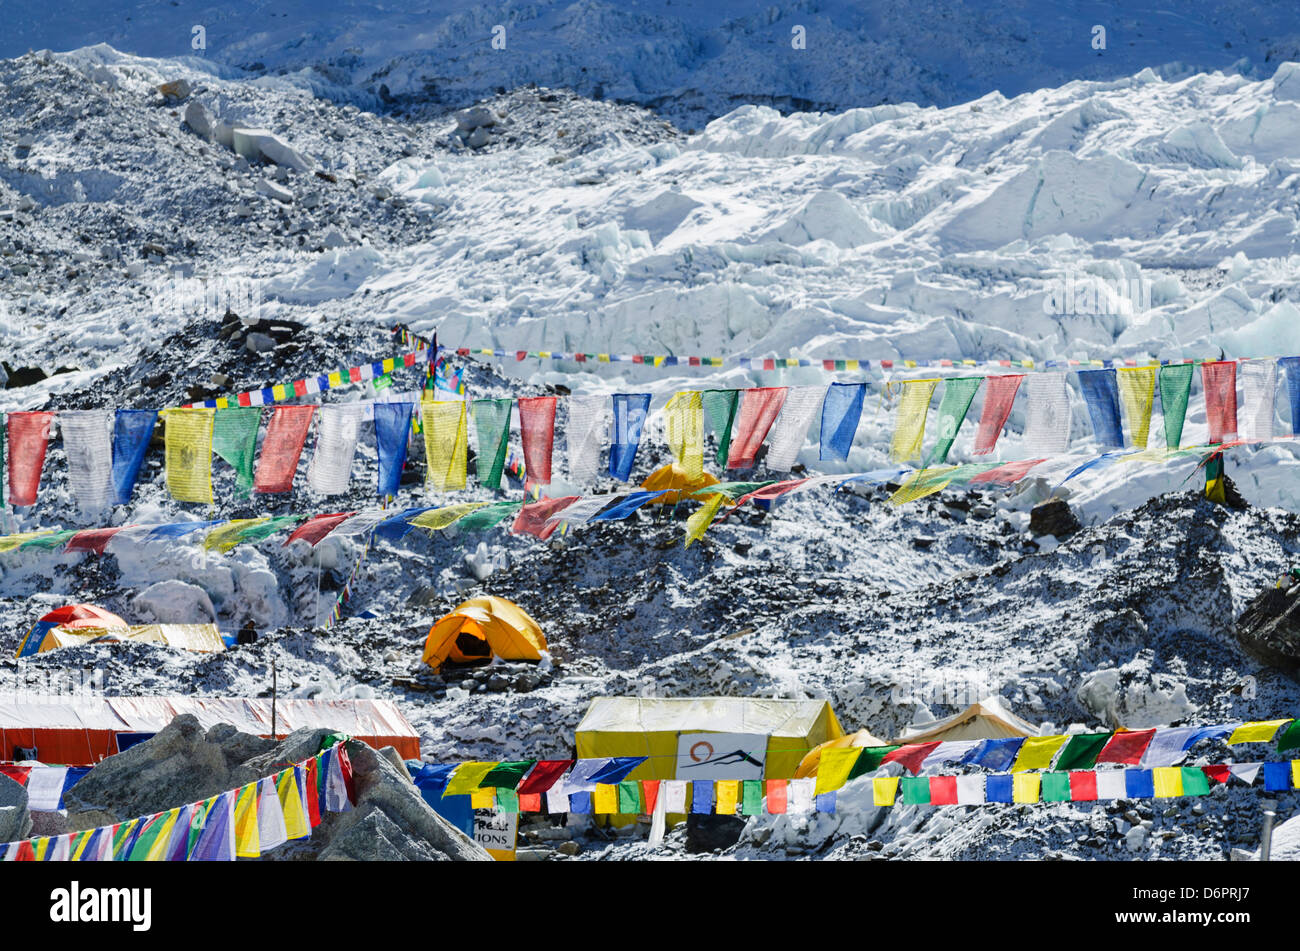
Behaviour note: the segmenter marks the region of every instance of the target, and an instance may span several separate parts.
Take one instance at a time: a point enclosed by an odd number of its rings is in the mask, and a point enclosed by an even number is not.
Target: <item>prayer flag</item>
[[[997,375],[988,377],[982,409],[973,454],[978,455],[991,453],[995,447],[998,439],[1005,426],[1011,412],[1015,396],[1025,375]]]
[[[215,411],[213,426],[212,451],[234,468],[236,475],[236,484],[241,495],[249,495],[253,484],[253,473],[261,411],[260,407],[229,407]]]
[[[1029,451],[1036,454],[1051,455],[1063,453],[1068,448],[1070,431],[1070,410],[1065,370],[1040,372],[1027,376],[1027,416],[1024,435],[1024,444]]]
[[[1172,450],[1180,447],[1194,369],[1193,363],[1164,365],[1160,368],[1158,380],[1160,389],[1162,412],[1167,448]]]
[[[138,410],[120,409],[116,411],[114,424],[112,474],[115,502],[120,505],[129,503],[141,467],[158,417],[158,412],[154,410]]]
[[[431,491],[444,492],[465,489],[467,482],[467,403],[459,400],[440,401],[425,399],[421,405],[426,456],[426,481]]]
[[[547,486],[551,481],[551,465],[556,405],[556,397],[518,398],[517,403],[520,421],[521,438],[528,481]]]
[[[1100,445],[1105,448],[1124,448],[1124,441],[1121,426],[1118,383],[1115,368],[1080,370],[1077,375],[1087,408],[1094,433]]]
[[[1236,375],[1237,361],[1226,360],[1202,363],[1201,367],[1209,431],[1209,443],[1214,444],[1236,439],[1237,431]]]
[[[164,412],[165,430],[165,466],[168,489],[174,500],[212,504],[211,465],[211,453],[215,411],[211,409],[171,409]]]
[[[740,402],[740,391],[735,389],[716,389],[703,391],[702,404],[709,424],[716,436],[717,446],[715,461],[718,467],[725,468],[732,436],[732,432]]]
[[[824,386],[798,386],[789,388],[780,413],[771,427],[765,464],[771,472],[788,472],[793,466],[799,452],[803,447],[809,427],[821,408],[826,390]]]
[[[1242,388],[1242,405],[1238,420],[1240,438],[1250,442],[1271,440],[1274,435],[1274,426],[1277,380],[1277,363],[1272,359],[1253,359],[1239,363],[1239,372]]]
[[[608,397],[604,396],[571,397],[566,401],[568,412],[566,427],[566,440],[569,480],[578,485],[589,485],[595,481],[599,470],[600,454],[609,426],[607,417]]]
[[[820,458],[846,460],[853,443],[864,403],[866,384],[833,383],[827,388],[822,408],[820,432]]]
[[[931,399],[939,381],[935,379],[909,380],[902,383],[903,392],[898,407],[896,426],[891,442],[890,459],[896,462],[905,462],[920,459],[924,436],[926,417]]]
[[[643,427],[650,407],[651,393],[620,393],[613,396],[613,436],[610,450],[609,465],[609,475],[620,481],[629,481]]]
[[[786,400],[787,389],[783,387],[773,388],[751,388],[743,391],[740,407],[739,419],[727,459],[727,468],[734,469],[753,468],[758,450]]]
[[[376,402],[373,407],[378,463],[378,495],[382,497],[392,497],[397,495],[406,458],[414,404],[410,402]]]
[[[1143,449],[1147,447],[1148,442],[1156,382],[1156,366],[1131,368],[1127,367],[1118,370],[1118,388],[1128,421],[1130,437],[1133,446]]]
[[[320,423],[317,430],[315,447],[308,471],[308,484],[312,491],[321,495],[339,494],[348,491],[361,422],[365,417],[367,407],[362,403],[326,404],[320,407]]]
[[[700,391],[680,391],[670,398],[664,410],[667,441],[675,460],[686,472],[690,478],[697,478],[703,473],[703,411]]]
[[[114,424],[113,410],[97,410],[65,411],[58,413],[68,472],[68,480],[79,511],[84,516],[102,515],[113,503],[114,493],[112,477],[112,436]]]
[[[943,394],[938,411],[937,428],[937,441],[926,458],[925,465],[942,464],[946,462],[961,425],[967,415],[975,394],[983,381],[982,377],[945,378]]]
[[[500,489],[508,445],[509,428],[514,402],[507,398],[497,399],[481,399],[473,402],[473,410],[477,443],[476,458],[476,473],[479,483],[487,488]]]
[[[284,405],[275,407],[262,445],[254,479],[254,491],[260,493],[282,493],[291,491],[300,456],[317,406],[313,404],[299,405]]]

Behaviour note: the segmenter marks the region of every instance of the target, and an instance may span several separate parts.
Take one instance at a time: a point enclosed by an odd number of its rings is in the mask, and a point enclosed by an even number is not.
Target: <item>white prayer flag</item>
[[[67,460],[69,481],[80,512],[89,515],[102,513],[110,507],[113,499],[112,472],[112,437],[114,425],[114,411],[110,410],[61,411],[58,415]]]
[[[333,530],[329,535],[343,537],[367,534],[375,528],[379,523],[393,516],[392,512],[381,511],[379,512],[365,512],[352,516]]]
[[[957,799],[959,805],[969,805],[986,803],[985,777],[981,775],[963,775],[957,777]]]
[[[324,404],[317,410],[320,421],[317,431],[316,445],[309,468],[308,483],[313,492],[323,495],[339,494],[347,491],[351,477],[352,464],[358,439],[359,427],[367,412],[365,405],[360,403],[344,404]]]
[[[609,416],[610,398],[606,396],[571,397],[567,402],[568,416],[566,428],[566,440],[569,476],[571,482],[580,485],[588,485],[595,481],[599,468],[601,447],[609,438]]]
[[[549,525],[562,523],[577,524],[584,524],[615,499],[614,495],[597,495],[579,499],[548,518],[545,524]]]
[[[1243,397],[1238,413],[1238,424],[1239,438],[1248,441],[1260,441],[1273,439],[1274,433],[1275,404],[1277,380],[1277,370],[1276,361],[1272,359],[1254,359],[1238,362],[1238,375],[1241,381]]]
[[[804,445],[810,424],[820,411],[826,390],[825,385],[789,387],[779,415],[771,427],[768,437],[768,448],[765,463],[768,470],[774,472],[788,472],[793,466]]]
[[[546,792],[547,812],[553,814],[568,812],[570,804],[568,794],[560,789],[560,784],[557,784]]]
[[[1262,763],[1247,763],[1245,764],[1233,764],[1228,766],[1230,774],[1248,785],[1253,785],[1258,774],[1262,766]]]
[[[1126,770],[1097,770],[1096,775],[1097,799],[1100,800],[1126,798],[1127,794],[1126,779]]]
[[[927,755],[921,766],[921,771],[940,766],[947,763],[959,760],[971,750],[983,742],[982,740],[962,740],[958,741],[941,741],[938,746]]]
[[[1064,452],[1068,448],[1071,422],[1069,398],[1066,381],[1066,372],[1062,370],[1041,372],[1027,374],[1025,383],[1028,400],[1027,405],[1027,419],[1024,434],[1025,451],[1036,454],[1051,455]]]
[[[666,780],[661,783],[660,792],[660,798],[664,801],[665,811],[669,813],[685,813],[687,809],[687,780]]]
[[[53,812],[58,810],[67,772],[66,767],[39,766],[31,769],[26,786],[28,801],[28,809],[34,812]]]
[[[284,816],[273,777],[266,777],[259,782],[258,811],[258,828],[260,849],[264,853],[288,841]]]
[[[812,812],[814,804],[815,778],[791,779],[788,785],[788,812],[795,814],[806,814]]]

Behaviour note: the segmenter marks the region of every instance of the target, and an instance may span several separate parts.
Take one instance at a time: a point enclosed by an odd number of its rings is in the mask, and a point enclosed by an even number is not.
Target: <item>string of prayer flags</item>
[[[726,464],[728,469],[748,469],[754,466],[758,450],[782,408],[787,394],[786,387],[771,388],[751,388],[743,391],[738,422],[735,435],[732,440]]]
[[[966,417],[974,397],[983,381],[983,377],[960,377],[945,380],[943,394],[938,411],[937,428],[937,441],[925,461],[925,466],[946,463],[950,451],[962,423]]]
[[[1085,402],[1094,434],[1102,448],[1124,448],[1120,414],[1119,391],[1115,368],[1079,370],[1078,380]]]
[[[8,457],[9,504],[14,507],[35,505],[52,422],[55,414],[48,412],[16,412],[8,414]]]
[[[259,493],[283,493],[291,491],[299,460],[317,406],[313,404],[275,406],[268,425],[255,472],[253,490]]]
[[[1025,375],[994,375],[986,378],[985,395],[976,437],[973,454],[980,455],[992,452],[1009,418],[1016,394]]]
[[[1118,370],[1118,385],[1119,393],[1129,424],[1130,438],[1133,446],[1145,449],[1148,442],[1156,382],[1156,367],[1125,367]]]
[[[1194,368],[1192,364],[1172,364],[1160,368],[1158,378],[1167,449],[1180,448],[1183,429],[1189,400]]]
[[[717,446],[715,462],[718,467],[725,468],[730,448],[732,433],[740,403],[740,391],[735,389],[711,389],[703,391],[702,404],[711,429],[716,435]]]
[[[414,404],[410,402],[376,402],[373,409],[378,462],[378,495],[382,498],[390,498],[397,495],[406,458]]]
[[[765,464],[770,472],[787,472],[793,467],[799,452],[803,447],[810,425],[820,410],[826,390],[824,386],[798,386],[788,388],[782,408],[769,433],[767,454]]]
[[[432,491],[445,492],[463,489],[467,486],[467,403],[460,400],[434,400],[426,398],[421,405],[426,455],[426,483]]]
[[[211,409],[174,409],[164,411],[165,435],[165,468],[168,491],[176,501],[211,504],[213,500],[211,477],[211,455],[215,411]]]
[[[599,521],[620,520],[628,517],[639,508],[656,498],[666,494],[667,490],[633,492],[614,497],[614,501],[590,517],[589,521]]]
[[[556,405],[556,397],[518,398],[517,403],[520,421],[521,438],[528,481],[545,486],[551,482],[551,467]]]
[[[240,495],[248,495],[252,489],[258,430],[262,411],[259,407],[230,407],[216,410],[213,425],[212,451],[235,470],[237,489]]]
[[[834,382],[827,388],[823,403],[820,430],[820,458],[846,460],[854,440],[865,400],[866,385],[861,383],[851,384]],[[720,447],[719,454],[719,465],[723,464],[724,456]]]
[[[1277,362],[1270,359],[1258,359],[1240,362],[1239,373],[1242,389],[1242,404],[1238,419],[1239,438],[1249,441],[1265,441],[1273,439],[1277,382]]]
[[[1154,729],[1132,731],[1116,731],[1098,755],[1096,763],[1118,763],[1136,765],[1140,762],[1155,732]]]
[[[410,519],[410,524],[431,530],[439,530],[449,527],[474,511],[490,504],[486,502],[470,502],[446,506],[423,512]]]
[[[355,512],[319,514],[308,519],[296,528],[289,536],[284,543],[284,547],[288,547],[294,541],[303,540],[313,547],[343,522],[355,514]]]
[[[1216,361],[1202,364],[1201,368],[1209,430],[1209,443],[1214,444],[1232,440],[1236,437],[1237,429],[1236,378],[1237,365],[1236,361]]]
[[[321,405],[315,447],[308,469],[308,485],[313,492],[322,495],[342,494],[348,490],[361,424],[366,414],[366,406],[362,402]]]
[[[699,478],[703,473],[703,411],[700,391],[680,391],[670,398],[664,410],[665,425],[668,445],[676,461],[691,479]]]
[[[60,412],[59,419],[68,470],[69,483],[79,510],[84,516],[104,513],[111,505],[114,497],[112,474],[112,436],[114,425],[114,411],[106,409]]]
[[[486,488],[500,489],[508,444],[509,428],[514,401],[507,398],[497,399],[482,399],[472,402],[477,444],[476,471],[478,482]]]
[[[1024,443],[1031,452],[1052,455],[1064,453],[1068,445],[1070,433],[1070,410],[1065,371],[1046,371],[1028,376],[1026,386],[1028,399]]]
[[[607,415],[608,399],[603,396],[580,396],[567,399],[568,415],[566,430],[566,440],[569,480],[575,484],[586,485],[595,481],[599,468],[601,447],[608,429]]]
[[[927,411],[939,380],[937,379],[909,380],[902,383],[902,395],[899,402],[895,430],[891,441],[890,460],[898,463],[921,458]]]
[[[617,393],[612,398],[613,417],[612,438],[609,457],[609,475],[620,481],[629,481],[651,400],[651,393]]]

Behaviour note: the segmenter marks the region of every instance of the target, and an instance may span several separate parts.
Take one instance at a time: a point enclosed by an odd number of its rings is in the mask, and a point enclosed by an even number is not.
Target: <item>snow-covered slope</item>
[[[11,4],[0,40],[0,56],[17,56],[33,48],[63,50],[100,43],[147,56],[195,56],[255,73],[286,73],[315,90],[374,103],[433,99],[451,105],[529,82],[651,105],[696,126],[743,103],[768,103],[779,107],[835,109],[898,102],[950,105],[997,90],[1009,96],[1075,79],[1111,79],[1154,66],[1171,78],[1206,69],[1237,69],[1260,77],[1300,51],[1300,13],[1293,5],[1252,0],[1186,0],[1171,10],[1168,2],[1056,2],[1047,7],[1033,0],[989,4],[973,0],[808,0],[764,5],[734,0],[701,4],[669,0],[545,0],[527,5],[426,0],[397,4],[367,0],[255,0],[170,2],[53,0]],[[1095,26],[1105,27],[1105,49],[1094,48]],[[195,27],[203,27],[204,49],[195,49]],[[795,27],[802,27],[803,49],[794,49]]]

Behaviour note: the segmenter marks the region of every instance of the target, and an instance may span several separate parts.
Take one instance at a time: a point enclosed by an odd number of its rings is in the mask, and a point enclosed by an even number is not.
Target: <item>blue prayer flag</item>
[[[827,389],[822,408],[820,439],[820,459],[846,459],[857,429],[865,397],[865,384],[832,383]]]
[[[137,410],[117,409],[115,416],[112,455],[112,479],[116,504],[128,504],[153,433],[158,414],[156,410]]]
[[[397,496],[403,467],[406,459],[408,438],[414,404],[410,402],[376,402],[374,406],[375,430],[378,455],[378,494],[382,496]]]
[[[622,481],[629,481],[645,420],[648,414],[651,398],[650,393],[619,393],[612,396],[613,414],[613,440],[610,448],[609,472],[612,477]]]

